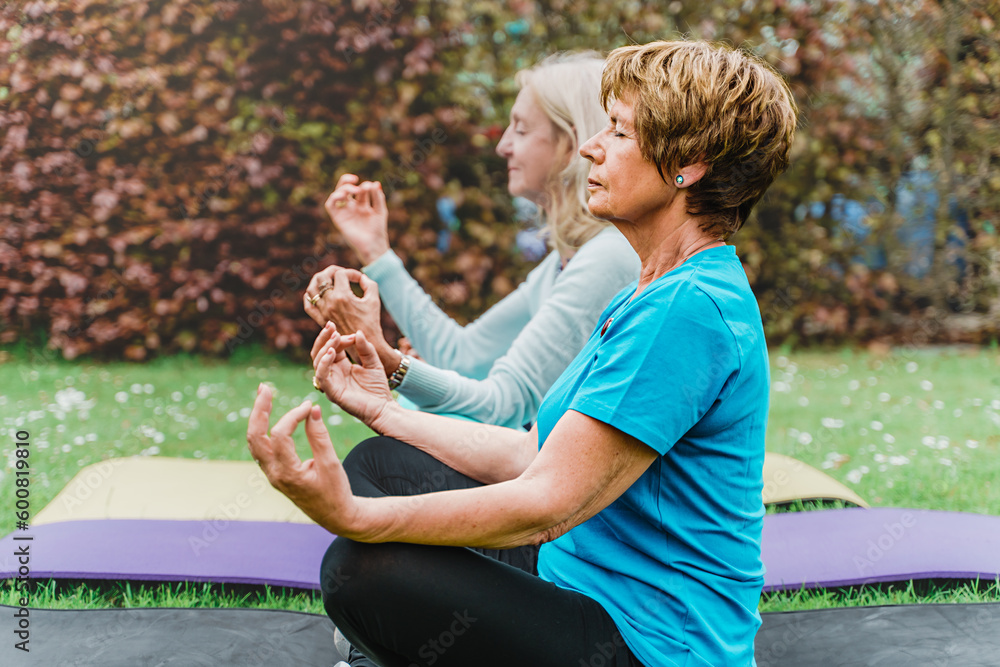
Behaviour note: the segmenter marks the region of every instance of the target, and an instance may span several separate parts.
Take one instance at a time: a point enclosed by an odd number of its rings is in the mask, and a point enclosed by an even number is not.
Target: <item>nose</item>
[[[511,145],[510,134],[512,126],[508,126],[502,135],[496,147],[496,152],[500,157],[509,158],[511,154]]]
[[[579,153],[582,157],[592,162],[597,163],[600,156],[603,156],[603,151],[600,146],[599,141],[600,132],[591,137],[579,147]]]

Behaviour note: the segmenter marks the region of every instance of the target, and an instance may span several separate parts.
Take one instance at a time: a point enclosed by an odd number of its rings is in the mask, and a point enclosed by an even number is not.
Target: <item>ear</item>
[[[674,186],[680,189],[689,187],[700,180],[707,173],[708,165],[706,162],[698,162],[686,166],[675,172],[671,177]],[[683,183],[678,182],[678,176],[682,177]]]

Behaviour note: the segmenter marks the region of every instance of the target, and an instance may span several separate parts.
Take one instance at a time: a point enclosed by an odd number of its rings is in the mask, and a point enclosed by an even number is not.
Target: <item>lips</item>
[[[593,179],[588,178],[588,188],[601,187],[603,187],[601,183]]]

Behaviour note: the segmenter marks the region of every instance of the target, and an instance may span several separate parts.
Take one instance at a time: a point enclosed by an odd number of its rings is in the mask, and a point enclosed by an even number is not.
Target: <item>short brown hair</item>
[[[796,125],[797,108],[786,82],[766,62],[744,51],[700,41],[658,41],[643,45],[625,46],[610,52],[602,78],[601,102],[607,110],[616,98],[633,106],[635,132],[642,156],[655,165],[664,181],[664,170],[673,170],[702,161],[708,164],[707,174],[687,189],[688,214],[704,218],[703,229],[727,238],[744,224],[752,209],[776,177],[788,167],[788,156]]]

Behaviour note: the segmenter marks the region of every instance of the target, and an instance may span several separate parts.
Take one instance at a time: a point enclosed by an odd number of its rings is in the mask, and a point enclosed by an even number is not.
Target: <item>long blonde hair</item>
[[[564,258],[570,257],[584,244],[609,224],[589,213],[587,185],[590,163],[578,154],[579,147],[608,123],[608,117],[601,103],[601,80],[605,59],[593,51],[553,54],[529,69],[519,71],[514,78],[520,89],[530,89],[539,105],[557,129],[569,159],[566,167],[550,175],[545,190],[548,205],[545,223],[548,244]]]

